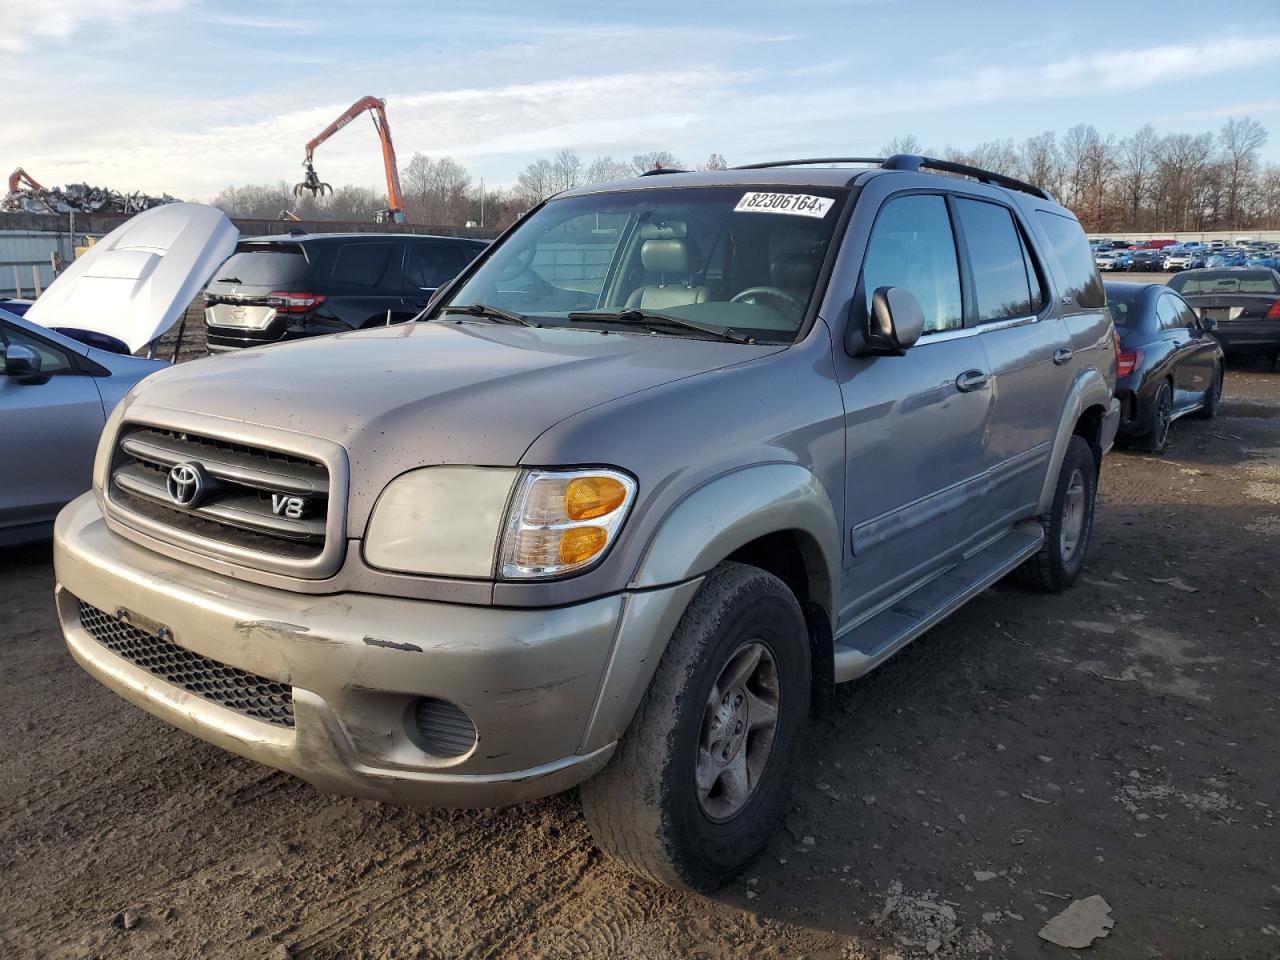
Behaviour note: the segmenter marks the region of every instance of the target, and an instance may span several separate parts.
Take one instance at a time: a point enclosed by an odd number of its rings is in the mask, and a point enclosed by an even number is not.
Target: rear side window
[[[372,288],[392,282],[388,276],[392,263],[398,263],[399,244],[391,242],[381,243],[357,243],[345,244],[340,247],[334,260],[333,277],[335,282],[345,286]]]
[[[1177,304],[1172,296],[1163,295],[1158,298],[1157,305],[1157,317],[1161,331],[1177,329],[1185,325],[1180,318]]]
[[[1106,303],[1101,280],[1081,226],[1076,220],[1047,211],[1036,211],[1040,223],[1048,237],[1052,254],[1057,263],[1064,288],[1060,291],[1063,296],[1070,297],[1077,306],[1085,308],[1100,308]]]
[[[957,197],[956,208],[973,272],[977,320],[982,323],[1006,319],[1029,316],[1037,312],[1042,302],[1039,279],[1030,263],[1018,228],[1009,209],[996,204]]]
[[[874,291],[881,287],[899,287],[910,291],[920,303],[925,318],[924,333],[955,329],[962,325],[961,293],[955,242],[945,200],[939,195],[911,195],[890,200],[881,210],[873,228],[863,266],[864,305],[869,317]]]
[[[295,285],[307,275],[309,264],[300,246],[296,244],[266,245],[262,243],[241,246],[222,266],[215,274],[214,281],[253,286],[264,286],[285,290]]]
[[[409,245],[409,254],[406,264],[406,278],[409,286],[425,290],[439,287],[456,276],[480,253],[481,247],[465,244],[440,242],[436,243],[414,243]]]

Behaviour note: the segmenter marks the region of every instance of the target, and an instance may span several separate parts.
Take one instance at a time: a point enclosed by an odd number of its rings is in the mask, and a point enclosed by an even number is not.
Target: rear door
[[[864,324],[872,293],[881,286],[896,286],[912,291],[925,313],[925,332],[902,356],[853,357],[838,349],[834,357],[845,406],[846,464],[846,518],[849,539],[843,596],[850,598],[839,613],[844,625],[958,559],[966,546],[975,539],[980,525],[975,505],[982,498],[981,475],[984,469],[984,444],[992,395],[985,353],[979,338],[963,328],[963,303],[955,240],[947,202],[941,193],[923,192],[892,195],[880,206],[871,230],[848,322]]]
[[[994,531],[1034,512],[1070,381],[1071,340],[1063,322],[1054,315],[1048,300],[1045,270],[1028,250],[1027,232],[1012,206],[991,199],[959,195],[952,198],[966,263],[967,325],[979,331],[992,377],[993,406],[984,457],[987,495],[973,505],[982,517],[982,529]]]
[[[386,235],[373,239],[336,240],[329,254],[332,265],[324,292],[328,297],[325,304],[327,311],[354,329],[410,319],[418,310],[404,292],[404,267],[407,244],[401,237]]]
[[[81,372],[73,354],[52,341],[0,319],[0,348],[18,344],[33,348],[41,357],[41,371],[51,375],[47,382],[22,384],[0,373],[0,437],[4,437],[4,453],[0,457],[0,543],[4,543],[4,530],[51,521],[62,505],[90,488],[93,459],[106,416],[94,377]]]

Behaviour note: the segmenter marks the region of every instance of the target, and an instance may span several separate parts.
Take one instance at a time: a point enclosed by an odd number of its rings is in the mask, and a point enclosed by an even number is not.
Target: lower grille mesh
[[[81,625],[94,639],[109,650],[165,681],[247,717],[286,727],[294,727],[294,713],[291,687],[196,654],[163,638],[140,629],[80,600],[79,611]]]

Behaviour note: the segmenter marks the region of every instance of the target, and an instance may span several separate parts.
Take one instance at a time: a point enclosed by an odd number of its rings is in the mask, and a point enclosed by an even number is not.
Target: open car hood
[[[204,204],[172,203],[140,213],[102,238],[58,277],[26,312],[26,320],[64,332],[86,331],[116,339],[134,353],[170,329],[216,270],[232,253],[240,233],[222,211]]]

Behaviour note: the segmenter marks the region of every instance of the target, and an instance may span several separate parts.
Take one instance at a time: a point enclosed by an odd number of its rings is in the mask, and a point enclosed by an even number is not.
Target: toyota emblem
[[[205,479],[204,472],[197,463],[180,463],[170,469],[166,483],[166,488],[169,496],[173,503],[181,507],[192,508],[198,506],[205,492]]]

